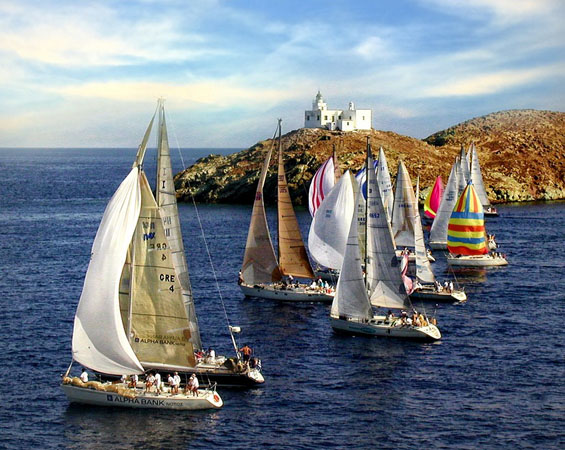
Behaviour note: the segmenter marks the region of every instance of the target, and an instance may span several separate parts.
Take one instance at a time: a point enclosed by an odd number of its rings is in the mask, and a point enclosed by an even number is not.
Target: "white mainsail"
[[[371,317],[371,305],[369,301],[362,270],[362,262],[359,245],[359,241],[357,212],[355,208],[350,224],[344,258],[336,288],[336,293],[331,308],[332,317],[347,316],[367,319]],[[354,185],[356,192],[356,197],[362,196],[362,192]]]
[[[309,230],[308,245],[310,254],[315,261],[322,266],[339,270],[342,266],[351,221],[355,208],[354,190],[350,172],[348,170],[324,199],[317,209]]]
[[[73,359],[90,369],[109,374],[142,373],[143,368],[133,350],[125,333],[119,306],[119,291],[120,279],[132,237],[136,228],[141,207],[140,169],[135,166],[121,184],[111,199],[107,206],[93,243],[91,260],[85,278],[83,289],[75,317],[72,343]]]
[[[396,256],[390,225],[388,221],[374,173],[369,170],[367,177],[367,249],[366,265],[367,281],[371,304],[378,307],[399,308],[404,308],[408,306],[408,299],[401,275],[399,262]],[[372,167],[372,158],[369,151],[367,166]]]
[[[159,101],[159,130],[158,134],[157,175],[155,198],[159,207],[165,233],[171,249],[173,261],[182,290],[182,294],[190,325],[190,340],[193,346],[198,349],[202,348],[200,333],[194,303],[188,268],[182,237],[182,231],[179,217],[170,153],[163,101]]]
[[[377,181],[380,193],[387,216],[388,221],[390,222],[393,215],[393,210],[394,198],[390,174],[384,151],[380,146],[379,153],[377,171]]]
[[[394,202],[391,225],[393,235],[396,245],[401,247],[414,246],[414,218],[416,206],[416,200],[412,186],[410,177],[404,163],[400,161],[398,167],[396,182],[396,188],[394,198]]]
[[[488,198],[485,188],[477,153],[474,143],[473,142],[471,150],[471,179],[474,186],[476,192],[479,198],[484,209],[491,207],[491,204]]]
[[[447,243],[447,230],[450,217],[456,202],[459,197],[458,192],[458,186],[457,161],[452,167],[451,172],[433,223],[430,232],[430,243]]]

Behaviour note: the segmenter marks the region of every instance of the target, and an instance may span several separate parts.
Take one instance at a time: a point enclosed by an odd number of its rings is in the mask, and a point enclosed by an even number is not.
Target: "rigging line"
[[[219,284],[218,279],[211,255],[204,231],[200,215],[194,198],[191,193],[190,196],[193,204],[200,229],[214,278],[216,287],[226,320],[233,345],[237,356],[240,357],[240,353],[233,334],[224,301]],[[173,121],[170,121],[171,126],[181,161],[182,167],[186,168],[180,147]],[[189,180],[187,179],[188,188],[190,194],[191,189]]]

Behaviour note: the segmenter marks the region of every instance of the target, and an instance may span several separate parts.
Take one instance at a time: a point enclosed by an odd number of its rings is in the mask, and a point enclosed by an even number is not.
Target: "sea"
[[[329,305],[309,303],[293,304],[245,298],[237,286],[252,205],[179,205],[185,245],[203,343],[220,354],[234,355],[227,324],[241,327],[237,345],[249,344],[261,359],[266,383],[258,388],[219,388],[225,407],[216,411],[192,412],[122,409],[69,404],[60,387],[61,376],[70,364],[73,320],[90,256],[91,245],[108,200],[131,168],[136,149],[0,149],[0,306],[0,404],[0,448],[136,448],[409,449],[456,449],[565,448],[565,201],[498,205],[500,217],[487,220],[487,231],[494,234],[510,263],[508,267],[447,272],[445,257],[438,251],[432,268],[440,279],[454,276],[468,294],[468,301],[460,304],[414,304],[418,308],[436,314],[444,338],[433,344],[384,339],[335,335],[329,324]],[[229,149],[185,149],[173,153],[173,166],[179,171],[207,153],[231,153]],[[311,221],[307,209],[296,211],[304,237]],[[149,179],[153,180],[155,157],[150,151],[145,159]],[[271,230],[275,230],[275,210],[268,209]]]

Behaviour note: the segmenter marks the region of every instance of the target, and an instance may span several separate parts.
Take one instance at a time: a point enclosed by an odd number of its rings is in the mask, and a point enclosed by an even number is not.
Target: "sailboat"
[[[433,186],[431,190],[426,197],[424,204],[424,213],[425,219],[433,221],[435,219],[443,193],[444,188],[441,176],[438,176],[435,181]]]
[[[451,266],[463,266],[478,267],[507,265],[508,261],[503,255],[497,252],[489,253],[484,222],[483,208],[472,183],[470,181],[459,198],[449,221],[448,238],[448,248],[447,263]]]
[[[409,294],[411,299],[439,301],[444,302],[461,302],[467,300],[466,292],[451,282],[447,282],[443,285],[438,282],[431,267],[424,241],[424,237],[419,209],[417,206],[414,211],[415,215],[414,220],[415,255],[416,275],[416,281],[413,285],[413,290]],[[416,198],[418,198],[419,186],[419,179],[418,179],[416,192]]]
[[[278,220],[278,255],[275,254],[267,223],[263,197],[263,189],[273,149],[273,146],[269,149],[259,178],[239,281],[239,285],[244,295],[251,297],[289,301],[331,302],[334,295],[333,291],[317,286],[315,282],[308,284],[294,283],[291,277],[304,278],[313,280],[315,276],[309,261],[292,204],[287,184],[281,145],[281,120],[279,120],[277,129],[278,133],[278,196],[277,200]]]
[[[93,244],[91,257],[82,292],[75,316],[72,343],[72,359],[85,367],[104,375],[142,374],[151,369],[190,372],[194,373],[197,366],[194,353],[195,344],[200,341],[196,322],[189,317],[193,309],[185,303],[188,285],[180,279],[188,275],[177,270],[178,256],[174,255],[180,244],[171,245],[165,227],[174,221],[172,208],[161,209],[153,194],[143,168],[143,161],[147,143],[154,119],[154,114],[139,148],[131,171],[115,192],[107,206]],[[99,405],[147,408],[192,410],[220,408],[224,403],[214,388],[197,391],[197,395],[186,393],[173,393],[165,395],[129,386],[125,383],[92,381],[86,383],[75,377],[69,377],[72,362],[63,379],[62,388],[70,402]],[[160,133],[165,130],[164,125],[163,103],[159,101]],[[167,189],[166,183],[157,187]]]
[[[402,161],[399,161],[396,182],[391,227],[394,241],[397,248],[396,253],[398,258],[401,260],[406,253],[409,261],[415,261],[415,253],[410,249],[414,248],[415,238],[415,224],[414,222],[415,212],[418,208],[417,201],[412,186],[411,180],[405,165]],[[426,251],[427,258],[431,261],[435,261],[435,258],[430,253]]]
[[[429,240],[429,244],[432,249],[447,249],[447,234],[448,222],[456,202],[459,197],[458,192],[458,162],[456,161],[453,165],[435,218],[430,230]]]
[[[484,216],[498,216],[498,213],[496,209],[490,202],[484,186],[483,178],[475,145],[473,142],[470,149],[470,177],[483,207]]]
[[[365,229],[367,247],[364,264],[366,271],[365,277],[362,268],[363,263],[359,246],[358,222],[356,209],[351,222],[343,265],[331,309],[330,318],[332,328],[337,332],[374,336],[381,336],[431,341],[441,339],[441,333],[434,323],[436,319],[429,319],[423,315],[415,315],[415,321],[401,313],[400,317],[395,317],[391,312],[386,315],[373,314],[373,306],[378,307],[404,310],[411,307],[400,272],[400,264],[395,254],[395,249],[381,196],[373,170],[367,170],[367,200],[366,209],[367,225]],[[368,142],[366,168],[374,166]]]

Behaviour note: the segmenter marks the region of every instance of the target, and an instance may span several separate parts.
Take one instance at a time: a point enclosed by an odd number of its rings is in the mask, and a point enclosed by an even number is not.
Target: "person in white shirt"
[[[80,378],[83,383],[87,383],[88,381],[88,374],[86,370],[86,369],[83,368],[82,372],[80,376]]]
[[[193,395],[198,396],[199,381],[198,380],[195,374],[192,374],[189,381],[188,386],[189,390]]]
[[[175,372],[174,375],[173,380],[172,393],[174,394],[178,394],[179,392],[179,388],[181,380],[179,374],[178,376],[178,372]]]
[[[158,396],[161,392],[161,388],[162,384],[161,376],[157,371],[155,374],[155,381],[154,381],[156,388],[156,392]]]
[[[136,388],[137,386],[138,380],[138,376],[139,375],[135,374],[130,377],[130,382],[129,387]]]
[[[149,375],[146,379],[146,387],[145,392],[150,392],[152,387],[153,386],[155,382],[155,378],[153,374],[151,373],[149,373]]]

